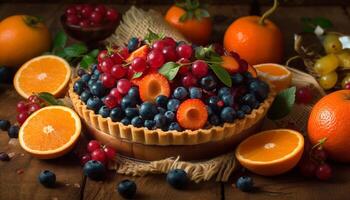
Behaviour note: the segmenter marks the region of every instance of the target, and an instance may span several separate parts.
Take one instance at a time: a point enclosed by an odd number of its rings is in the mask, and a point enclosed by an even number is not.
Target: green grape
[[[320,84],[322,88],[327,90],[332,88],[336,85],[338,77],[337,73],[333,71],[333,72],[330,73],[325,75],[321,76],[319,80],[319,84]]]
[[[337,56],[339,61],[339,65],[345,68],[348,68],[349,70],[350,66],[350,51],[348,50],[343,50],[337,54]]]
[[[350,83],[350,74],[347,74],[343,79],[341,83],[342,87],[345,88],[345,85],[348,83]]]
[[[325,48],[326,53],[336,53],[341,51],[342,49],[342,44],[339,39],[339,36],[335,34],[327,34],[323,42],[324,50]]]
[[[314,66],[314,71],[322,76],[327,74],[335,70],[339,65],[339,61],[336,55],[334,54],[329,54],[317,60]]]

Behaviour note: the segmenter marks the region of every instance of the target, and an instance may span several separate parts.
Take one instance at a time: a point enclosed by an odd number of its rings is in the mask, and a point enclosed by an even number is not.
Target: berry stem
[[[269,17],[278,7],[278,0],[274,0],[274,3],[272,7],[263,14],[259,21],[260,26],[261,25],[265,25],[265,19]]]
[[[318,148],[322,148],[323,144],[325,143],[328,138],[327,137],[323,137],[325,138],[320,139],[317,144],[316,144],[311,148],[313,149]]]

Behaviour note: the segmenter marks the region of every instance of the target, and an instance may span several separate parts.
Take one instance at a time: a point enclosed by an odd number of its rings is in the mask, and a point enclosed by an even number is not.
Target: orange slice
[[[52,93],[55,97],[59,97],[65,94],[71,74],[71,69],[69,64],[63,59],[57,56],[51,55],[44,55],[32,59],[23,64],[16,74],[14,78],[14,86],[16,90],[22,97],[27,98],[34,93],[47,92]]]
[[[30,116],[21,127],[19,133],[19,141],[22,148],[33,156],[42,159],[49,159],[58,157],[63,155],[71,150],[78,139],[81,131],[81,121],[77,114],[70,108],[62,106],[48,106],[37,111]]]
[[[246,139],[241,143],[239,145],[236,150],[236,157],[241,164],[246,168],[251,171],[257,174],[268,176],[278,175],[288,171],[294,167],[298,162],[302,155],[304,147],[304,138],[301,134],[296,131],[288,129],[276,129],[261,132]]]
[[[264,80],[271,83],[275,88],[277,92],[287,88],[291,85],[292,77],[292,73],[285,67],[281,65],[272,63],[265,63],[267,64],[263,64],[255,65],[254,68],[256,69],[258,76],[262,78]]]

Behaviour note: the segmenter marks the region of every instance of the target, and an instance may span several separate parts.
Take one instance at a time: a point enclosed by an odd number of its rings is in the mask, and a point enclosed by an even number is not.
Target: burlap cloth
[[[187,172],[190,179],[195,182],[206,181],[215,178],[216,181],[227,181],[238,165],[234,155],[234,146],[232,152],[207,160],[187,162],[181,161],[181,157],[173,158],[169,158],[162,160],[150,162],[137,160],[121,156],[117,156],[115,164],[108,166],[112,169],[115,169],[117,173],[134,176],[143,176],[156,173],[167,173],[169,170],[177,168],[183,169]],[[132,6],[124,15],[121,23],[113,35],[106,40],[106,42],[119,45],[123,45],[132,37],[138,37],[143,38],[150,30],[156,33],[162,33],[167,36],[171,36],[176,40],[181,40],[186,41],[180,33],[173,29],[163,20],[163,16],[158,12],[153,10],[145,11]],[[324,92],[313,77],[296,69],[289,68],[293,75],[292,85],[299,87],[309,86],[313,90],[314,102],[308,105],[300,104],[295,104],[291,113],[284,118],[276,121],[271,121],[265,118],[263,129],[280,128],[289,128],[296,129],[305,134],[306,124],[308,120],[309,112],[316,101],[325,94]]]

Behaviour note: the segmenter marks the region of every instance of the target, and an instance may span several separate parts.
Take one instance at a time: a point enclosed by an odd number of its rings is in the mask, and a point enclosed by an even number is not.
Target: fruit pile
[[[42,99],[41,99],[36,95],[31,95],[27,100],[23,100],[18,102],[17,105],[17,110],[18,114],[16,118],[18,123],[21,125],[22,125],[29,116],[36,111],[45,106],[45,105]]]
[[[236,119],[241,119],[258,107],[267,98],[269,91],[269,85],[255,77],[257,72],[235,53],[230,53],[211,47],[194,47],[183,42],[177,42],[169,37],[164,37],[151,33],[144,39],[131,38],[126,47],[110,47],[99,52],[97,65],[92,66],[90,72],[79,72],[80,78],[74,82],[73,89],[76,94],[80,95],[80,99],[85,102],[88,108],[104,117],[110,117],[112,121],[127,125],[131,124],[136,127],[145,127],[149,129],[175,130],[180,131],[186,129],[192,130],[222,125],[224,123],[232,123]]]
[[[114,149],[111,147],[106,145],[102,145],[96,140],[92,140],[88,143],[87,148],[88,154],[83,155],[81,158],[81,164],[84,165],[89,161],[92,160],[98,161],[105,165],[109,162],[107,161],[112,161],[115,159],[116,153],[115,149]]]
[[[83,28],[91,27],[95,27],[108,23],[113,23],[117,22],[119,18],[119,14],[115,9],[111,8],[107,8],[103,5],[99,5],[95,6],[88,4],[76,4],[78,5],[73,5],[67,8],[65,12],[65,19],[68,25],[77,25]]]

